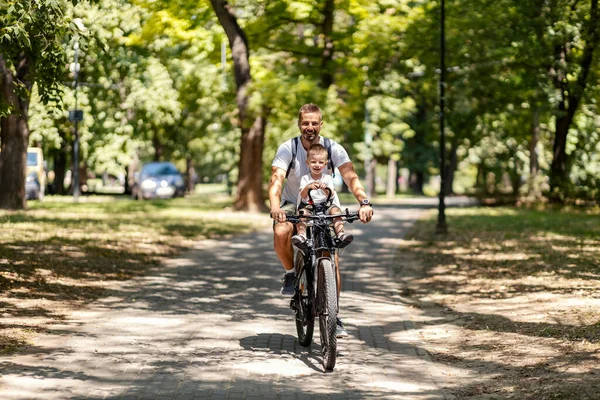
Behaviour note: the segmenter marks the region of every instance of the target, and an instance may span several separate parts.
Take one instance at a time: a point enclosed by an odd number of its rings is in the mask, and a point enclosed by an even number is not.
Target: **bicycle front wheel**
[[[321,259],[318,266],[318,289],[320,335],[324,368],[332,371],[336,364],[337,342],[336,334],[337,306],[337,298],[335,282],[335,277],[331,261],[327,259]]]
[[[298,272],[297,277],[295,294],[296,298],[296,326],[299,343],[305,347],[309,346],[312,341],[314,330],[314,316],[312,308],[313,291],[312,286],[312,277],[307,276],[307,272],[304,266],[304,256],[302,252],[298,252],[296,259],[295,268]]]

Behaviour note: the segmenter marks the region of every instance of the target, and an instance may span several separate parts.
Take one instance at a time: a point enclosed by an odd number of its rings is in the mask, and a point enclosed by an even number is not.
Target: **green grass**
[[[419,197],[413,194],[396,194],[393,198],[389,198],[384,194],[379,194],[378,196],[371,199],[371,202],[375,205],[388,203],[403,199]],[[355,197],[352,193],[342,193],[338,192],[338,196],[342,205],[343,206],[347,206],[352,209],[354,206],[358,207],[358,203]]]
[[[18,313],[17,308],[9,306],[15,299],[40,298],[56,300],[69,300],[88,301],[102,294],[102,289],[96,284],[103,281],[128,279],[143,273],[150,267],[157,266],[162,258],[180,253],[190,248],[193,241],[250,231],[258,227],[267,226],[270,222],[267,216],[250,216],[223,211],[231,206],[231,199],[214,191],[211,195],[201,194],[178,199],[150,201],[135,201],[125,196],[82,196],[77,204],[71,197],[48,196],[43,202],[28,202],[29,209],[25,211],[0,211],[0,294],[0,305],[5,313]]]
[[[509,207],[451,208],[446,210],[449,234],[435,235],[437,212],[429,214],[430,218],[419,221],[406,238],[398,255],[398,271],[406,286],[405,293],[415,299],[424,310],[436,309],[440,312],[428,323],[434,333],[439,320],[451,325],[453,334],[430,349],[435,361],[449,360],[458,368],[473,369],[478,376],[494,376],[466,387],[457,381],[454,394],[461,398],[483,393],[505,393],[507,387],[515,398],[589,398],[580,394],[596,390],[597,378],[592,374],[597,368],[596,354],[600,351],[600,320],[596,311],[600,282],[600,209],[554,208],[539,210]],[[532,365],[520,360],[541,360]],[[489,359],[502,368],[490,367]],[[551,350],[546,353],[540,350],[544,345]]]
[[[3,316],[3,324],[0,328],[0,354],[10,354],[30,345],[32,332],[43,330],[48,321],[65,319],[65,311],[93,301],[104,294],[111,281],[127,280],[145,273],[151,268],[160,266],[161,259],[187,251],[196,240],[247,232],[271,225],[267,215],[253,215],[230,212],[232,199],[225,194],[221,185],[199,185],[196,195],[171,200],[135,201],[127,196],[81,196],[76,204],[71,196],[47,196],[43,202],[29,201],[27,211],[0,211],[0,312]]]
[[[590,274],[600,278],[600,212],[596,209],[584,211],[563,209],[542,211],[507,207],[497,208],[479,208],[447,209],[447,218],[450,233],[446,236],[439,236],[434,233],[435,224],[433,215],[431,220],[420,222],[413,230],[409,237],[418,241],[412,251],[422,251],[424,256],[442,257],[453,264],[466,266],[463,254],[471,255],[478,254],[477,258],[468,260],[469,275],[488,276],[502,274],[520,277],[545,273],[557,274],[569,278],[584,277]]]

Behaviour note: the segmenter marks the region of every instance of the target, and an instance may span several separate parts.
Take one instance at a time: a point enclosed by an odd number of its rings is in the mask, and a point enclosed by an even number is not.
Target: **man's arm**
[[[286,175],[286,171],[281,168],[277,167],[272,167],[272,173],[269,186],[269,198],[271,209],[271,217],[278,222],[286,220],[286,216],[285,211],[281,209],[281,196],[283,185]]]
[[[344,181],[359,203],[360,204],[362,200],[367,199],[366,193],[360,181],[358,176],[354,170],[352,162],[348,162],[338,167]],[[371,206],[361,206],[359,210],[359,215],[362,222],[367,223],[372,219],[373,211]]]
[[[360,181],[358,176],[354,170],[352,162],[348,162],[338,167],[344,181],[359,203],[364,199],[368,198],[367,197],[366,193]]]

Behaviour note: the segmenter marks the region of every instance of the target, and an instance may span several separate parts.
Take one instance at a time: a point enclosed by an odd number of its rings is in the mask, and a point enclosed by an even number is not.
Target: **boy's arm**
[[[303,176],[301,181],[300,188],[299,192],[302,199],[306,199],[308,197],[308,193],[310,189],[311,189],[314,182],[309,182],[305,177],[307,176]]]
[[[330,175],[323,175],[324,178],[322,182],[322,189],[327,189],[331,191],[331,198],[333,199],[336,195],[335,182],[334,184],[333,177]]]

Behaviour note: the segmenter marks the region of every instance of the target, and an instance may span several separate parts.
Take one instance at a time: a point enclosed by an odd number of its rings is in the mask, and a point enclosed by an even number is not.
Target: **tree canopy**
[[[325,123],[322,134],[339,141],[348,149],[360,174],[369,169],[389,174],[407,173],[410,189],[420,192],[440,189],[427,183],[440,173],[438,103],[440,2],[434,1],[382,0],[293,0],[169,1],[158,0],[36,1],[5,1],[0,4],[1,137],[0,170],[0,208],[23,208],[24,154],[27,146],[42,146],[54,174],[57,191],[66,191],[65,177],[72,166],[73,127],[67,115],[75,105],[75,90],[69,66],[73,61],[75,40],[79,43],[78,107],[85,112],[80,127],[82,158],[78,167],[85,175],[131,175],[142,161],[167,159],[203,181],[226,180],[254,196],[236,201],[239,209],[259,209],[271,161],[279,143],[297,134],[297,110],[308,101],[318,104],[323,110]],[[597,111],[600,92],[600,32],[597,0],[562,0],[525,2],[513,0],[461,2],[446,2],[446,122],[449,192],[511,193],[515,196],[545,196],[558,201],[599,200],[600,122]],[[247,67],[239,63],[246,56]],[[364,141],[368,131],[372,141]]]

